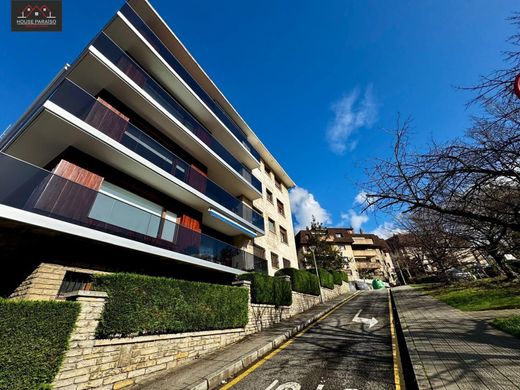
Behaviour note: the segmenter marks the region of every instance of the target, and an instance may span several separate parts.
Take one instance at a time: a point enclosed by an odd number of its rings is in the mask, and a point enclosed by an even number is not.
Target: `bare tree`
[[[448,271],[461,265],[460,260],[458,255],[462,249],[466,249],[466,243],[457,236],[453,230],[453,226],[447,223],[443,215],[427,210],[420,210],[408,215],[402,222],[409,234],[409,243],[416,253],[416,258],[427,261],[441,279],[448,279]]]
[[[432,145],[424,154],[410,151],[407,133],[411,122],[407,121],[403,124],[399,123],[395,131],[396,138],[392,158],[380,161],[366,172],[369,178],[365,209],[372,207],[394,211],[411,212],[420,209],[427,209],[440,214],[490,223],[515,231],[520,231],[520,129],[502,126],[486,127],[479,124],[468,133],[470,141],[457,140],[445,145]]]

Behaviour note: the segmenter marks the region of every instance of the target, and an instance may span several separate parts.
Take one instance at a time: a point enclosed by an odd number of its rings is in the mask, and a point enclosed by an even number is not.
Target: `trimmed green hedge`
[[[342,280],[345,282],[348,282],[349,280],[349,278],[347,272],[341,271],[342,276]]]
[[[68,347],[68,341],[75,324],[80,308],[79,304],[72,302],[12,300],[0,299],[0,390],[24,390],[49,388],[60,367],[64,355]]]
[[[336,285],[342,285],[343,279],[343,272],[339,271],[331,270],[328,272],[330,272],[333,278],[333,283]]]
[[[293,268],[284,268],[276,272],[275,276],[286,275],[291,276],[291,282],[292,290],[298,292],[306,294],[316,295],[320,295],[320,291],[319,287],[318,278],[316,275],[306,271],[307,270],[300,270]]]
[[[322,287],[328,288],[329,289],[333,289],[334,287],[334,282],[333,275],[329,272],[324,269],[318,267],[318,271]]]
[[[241,280],[247,280],[251,281],[251,297],[252,303],[263,304],[270,304],[278,306],[290,306],[292,303],[292,296],[291,285],[281,278],[273,277],[261,273],[253,272],[251,273],[243,274],[238,277]]]
[[[150,334],[176,333],[244,327],[248,320],[248,294],[246,289],[229,286],[179,280],[168,278],[125,273],[117,273],[106,275],[95,275],[93,279],[94,288],[99,291],[104,291],[108,293],[109,297],[97,330],[97,338]]]

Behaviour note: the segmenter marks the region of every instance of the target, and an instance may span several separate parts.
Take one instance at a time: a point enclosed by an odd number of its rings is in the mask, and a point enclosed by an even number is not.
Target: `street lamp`
[[[309,246],[309,250],[312,252],[315,269],[316,275],[318,279],[318,281],[320,292],[320,302],[322,303],[324,302],[321,287],[321,283],[320,279],[317,265],[315,255],[316,246]]]

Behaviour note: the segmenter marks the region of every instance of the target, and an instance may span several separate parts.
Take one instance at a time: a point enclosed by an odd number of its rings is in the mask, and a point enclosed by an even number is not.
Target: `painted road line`
[[[394,381],[396,390],[401,390],[400,371],[398,353],[398,347],[395,326],[393,315],[392,305],[391,302],[390,289],[388,289],[388,296],[389,318],[391,336],[392,350],[393,363]]]
[[[274,389],[276,385],[277,385],[279,381],[278,380],[274,380],[265,390],[270,390]]]
[[[220,390],[228,390],[237,384],[253,372],[260,367],[266,362],[275,356],[286,348],[290,345],[299,337],[306,333],[311,328],[325,319],[334,312],[350,301],[360,293],[356,291],[352,296],[348,298],[340,304],[301,331],[292,338],[274,350],[251,366],[235,378],[228,383],[221,387]]]

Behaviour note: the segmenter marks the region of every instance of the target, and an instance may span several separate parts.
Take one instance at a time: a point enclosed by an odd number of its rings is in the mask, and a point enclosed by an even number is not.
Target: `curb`
[[[349,296],[337,303],[321,311],[309,319],[302,322],[278,336],[271,341],[253,351],[243,355],[223,368],[206,376],[202,381],[190,384],[184,390],[209,390],[221,385],[223,381],[247,368],[253,363],[275,349],[286,341],[305,328],[352,297],[350,294]]]
[[[407,358],[407,362],[402,361],[402,363],[407,365],[409,377],[405,377],[406,387],[408,389],[431,390],[432,388],[425,371],[425,369],[416,349],[414,339],[410,332],[406,321],[399,316],[399,304],[392,290],[390,290],[393,306],[395,310],[396,324],[398,339],[400,346],[404,346],[407,350],[401,352],[401,359]],[[406,351],[406,355],[402,353]]]

